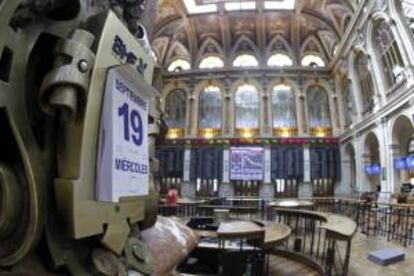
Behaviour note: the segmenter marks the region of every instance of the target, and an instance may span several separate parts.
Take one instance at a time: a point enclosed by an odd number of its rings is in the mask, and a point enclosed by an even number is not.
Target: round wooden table
[[[252,233],[264,231],[264,250],[275,248],[274,247],[279,245],[288,239],[291,233],[291,229],[287,225],[273,222],[263,221],[252,221],[236,220],[234,221],[225,221],[220,224],[217,231],[197,230],[193,230],[202,238],[225,238],[240,237],[245,234],[247,235]],[[219,248],[218,243],[205,242],[201,241],[197,247],[204,248]]]

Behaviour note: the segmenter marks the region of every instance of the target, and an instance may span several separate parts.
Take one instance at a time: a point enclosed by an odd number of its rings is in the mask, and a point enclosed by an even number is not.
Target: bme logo
[[[137,71],[142,75],[144,75],[145,71],[146,70],[148,66],[141,57],[137,57],[132,51],[128,51],[127,47],[123,40],[117,35],[116,35],[112,46],[112,50],[117,57],[123,62],[128,63],[134,65]]]

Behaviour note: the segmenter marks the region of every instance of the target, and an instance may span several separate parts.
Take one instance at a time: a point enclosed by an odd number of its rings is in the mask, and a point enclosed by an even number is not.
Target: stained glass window
[[[170,72],[177,72],[185,70],[189,70],[191,67],[190,63],[186,60],[182,59],[177,59],[173,61],[172,61],[170,65],[169,65],[167,70]]]
[[[245,84],[238,87],[235,94],[236,116],[236,128],[259,128],[259,94],[256,88],[253,85]]]
[[[325,67],[325,63],[321,57],[314,55],[311,54],[304,56],[301,61],[301,65],[303,66],[320,67]]]
[[[317,86],[312,86],[308,88],[307,95],[307,101],[309,121],[309,128],[316,128],[320,127],[325,128],[331,128],[331,119],[328,94],[324,88],[316,85]]]
[[[224,67],[224,63],[222,59],[218,57],[214,56],[208,56],[201,60],[199,67],[201,69],[221,68]]]
[[[248,54],[244,54],[237,56],[233,62],[233,66],[238,67],[256,67],[259,65],[258,61],[255,56]]]
[[[295,96],[290,86],[281,84],[274,87],[272,93],[273,128],[295,128],[296,126]]]
[[[185,128],[186,112],[187,111],[186,106],[186,95],[185,91],[178,89],[168,94],[166,98],[166,102],[165,109],[167,119],[166,122],[170,128]]]
[[[221,91],[219,87],[215,86],[207,86],[200,95],[199,102],[199,128],[202,129],[206,128],[221,129]]]
[[[288,55],[284,54],[275,54],[268,58],[267,65],[270,66],[291,66],[293,65],[293,61],[292,60]]]

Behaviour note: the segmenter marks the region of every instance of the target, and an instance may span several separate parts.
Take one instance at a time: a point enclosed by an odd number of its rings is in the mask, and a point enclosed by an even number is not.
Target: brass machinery
[[[128,270],[134,270],[146,274],[152,273],[151,259],[139,237],[140,231],[153,225],[156,220],[158,200],[153,176],[150,172],[149,194],[145,196],[122,198],[117,203],[101,202],[95,199],[96,165],[103,94],[107,69],[124,64],[136,77],[141,89],[146,89],[154,93],[150,106],[148,123],[150,171],[156,170],[156,160],[154,156],[154,146],[162,124],[158,107],[157,91],[151,86],[158,75],[154,73],[154,60],[145,47],[145,31],[139,23],[139,14],[146,8],[143,0],[110,0],[0,0],[0,274],[17,272],[27,274],[34,273],[36,265],[47,267],[49,271],[65,271],[75,275],[126,275]]]

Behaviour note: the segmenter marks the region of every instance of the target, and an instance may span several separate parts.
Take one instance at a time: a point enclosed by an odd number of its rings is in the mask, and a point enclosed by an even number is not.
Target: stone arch
[[[215,86],[219,88],[221,95],[220,101],[221,107],[221,130],[223,127],[224,123],[222,114],[223,115],[224,111],[223,110],[224,106],[225,88],[223,84],[220,81],[216,80],[206,80],[197,84],[195,88],[194,89],[194,102],[195,100],[194,108],[195,106],[194,111],[193,120],[195,123],[197,129],[199,128],[200,104],[200,97],[206,87],[211,86]]]
[[[349,183],[345,183],[350,186],[351,190],[355,190],[357,186],[357,178],[356,173],[357,169],[356,164],[356,153],[354,145],[351,143],[349,143],[345,145],[345,155],[344,162],[346,166],[344,166],[345,172],[344,170],[344,175],[349,175]]]
[[[294,65],[298,64],[297,59],[294,54],[290,45],[286,39],[281,35],[280,34],[276,34],[271,40],[269,43],[265,53],[265,61],[267,62],[268,59],[274,54],[280,53],[288,55],[293,61]]]
[[[315,55],[318,56],[323,59],[326,65],[328,64],[328,54],[325,50],[321,43],[315,35],[309,35],[304,41],[301,48],[299,58],[298,56],[299,63],[300,63],[303,57],[309,54]]]
[[[391,146],[393,161],[408,156],[408,144],[414,133],[414,128],[413,124],[408,116],[402,114],[394,119],[392,123],[391,134],[392,143]],[[401,184],[405,183],[410,182],[410,173],[406,170],[398,170],[394,165],[392,169],[393,173],[392,175],[394,186],[394,192],[398,192]]]
[[[233,47],[229,56],[230,56],[230,62],[228,63],[232,63],[237,56],[243,54],[250,54],[254,56],[258,61],[260,65],[262,62],[259,48],[257,47],[251,38],[250,38],[246,35],[241,35],[236,41]],[[247,47],[244,50],[243,47]]]
[[[365,137],[363,145],[363,152],[362,156],[365,170],[365,166],[375,164],[382,168],[383,164],[381,163],[380,144],[377,134],[373,132],[369,132]],[[376,192],[381,185],[381,173],[377,175],[368,176],[366,172],[365,173],[366,187],[367,191]]]
[[[178,41],[174,41],[171,46],[166,55],[166,56],[164,64],[167,68],[169,66],[171,62],[177,59],[183,59],[187,61],[191,64],[191,56],[188,50],[182,43]]]
[[[198,68],[198,66],[202,59],[208,56],[215,56],[221,58],[224,62],[226,64],[225,60],[225,56],[226,56],[222,47],[214,38],[210,37],[207,37],[202,43],[198,54],[196,63]]]

